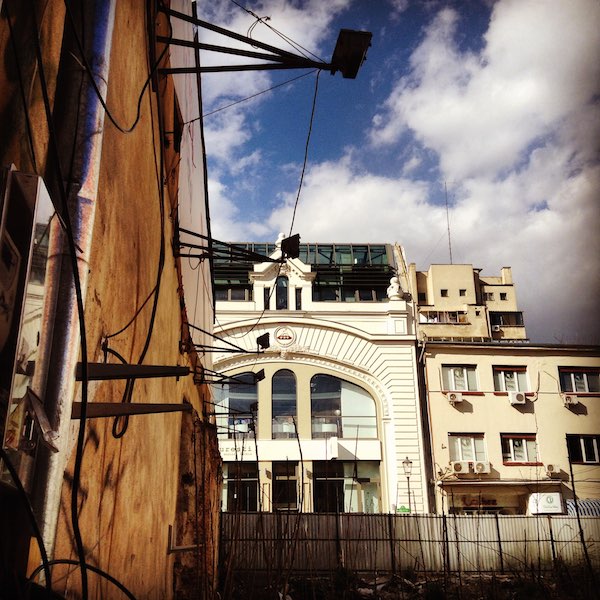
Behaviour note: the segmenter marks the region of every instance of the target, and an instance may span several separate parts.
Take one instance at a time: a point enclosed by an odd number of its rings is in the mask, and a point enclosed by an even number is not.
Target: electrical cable
[[[31,526],[39,548],[43,564],[38,567],[37,572],[44,570],[45,586],[48,591],[51,591],[51,579],[50,564],[43,539],[31,504],[29,498],[11,461],[7,453],[0,443],[0,458],[9,472],[14,483],[23,501],[30,521]]]
[[[20,95],[23,106],[23,110],[25,117],[27,135],[33,168],[35,173],[38,174],[38,169],[33,139],[32,129],[25,92],[23,75],[18,54],[11,17],[9,12],[8,3],[5,3],[5,7],[6,19],[8,23],[11,46],[13,50],[19,85]]]
[[[99,575],[107,580],[120,590],[131,600],[136,600],[136,598],[123,584],[106,572],[101,569],[90,564],[86,564],[87,569]],[[56,565],[74,565],[76,566],[80,564],[79,562],[71,559],[57,559],[48,561],[49,566]],[[32,573],[29,578],[29,582],[35,578],[42,568],[42,566],[38,566]]]
[[[318,89],[319,77],[321,72],[319,69],[315,81],[315,87],[308,132],[306,141],[304,158],[298,190],[294,206],[292,218],[289,235],[290,237],[292,234],[293,228],[301,191],[306,168],[307,163],[309,146],[313,124],[315,112]]]
[[[224,110],[257,97],[268,92],[284,86],[314,73],[318,70],[314,69],[268,88],[246,97],[203,114],[202,117],[197,117],[185,122],[184,125],[186,125],[217,113]]]
[[[270,20],[270,17],[260,17],[255,13],[242,5],[235,0],[231,0],[235,5],[255,18],[257,20],[249,28],[253,30],[258,23],[262,23],[301,54],[305,56],[309,55],[324,63],[323,59],[302,46],[281,32],[267,23],[266,20]]]
[[[106,115],[116,128],[123,133],[131,133],[137,126],[141,118],[141,104],[146,91],[161,62],[166,55],[173,33],[170,21],[168,21],[170,28],[168,38],[170,39],[165,43],[165,47],[160,54],[152,67],[146,80],[138,97],[136,116],[131,126],[128,127],[120,125],[110,111],[94,79],[91,67],[85,55],[82,42],[76,31],[74,20],[69,4],[69,0],[64,0],[65,8],[74,32],[75,40],[77,44],[85,71],[89,78],[95,93],[99,100],[104,110]]]
[[[130,321],[123,327],[114,333],[105,336],[105,339],[109,339],[115,337],[119,335],[128,329],[135,321],[145,306],[155,293],[156,289],[156,285],[151,291],[144,301],[136,311]]]
[[[71,518],[75,543],[81,571],[82,599],[87,600],[88,596],[88,586],[84,547],[79,522],[79,517],[77,508],[81,477],[81,471],[85,441],[85,428],[87,416],[88,392],[88,356],[83,297],[77,260],[75,239],[70,218],[67,193],[63,183],[64,181],[57,138],[52,115],[39,35],[35,25],[37,21],[35,1],[29,0],[33,16],[33,32],[35,51],[39,69],[39,77],[43,100],[46,121],[48,126],[50,151],[54,154],[55,161],[51,161],[55,170],[55,174],[61,199],[72,271],[80,333],[81,377],[81,409],[79,429],[77,439],[73,478],[71,488]]]
[[[165,261],[165,249],[166,245],[165,236],[165,194],[163,177],[164,171],[164,149],[162,143],[164,136],[164,115],[160,93],[156,93],[157,119],[159,130],[159,138],[158,142],[159,152],[159,159],[157,164],[156,149],[157,143],[154,132],[154,127],[152,127],[153,149],[158,192],[160,219],[160,244],[159,257],[155,285],[153,290],[154,298],[146,337],[143,348],[138,359],[138,364],[142,364],[148,351],[153,334],[158,306],[162,277]],[[115,439],[123,438],[128,428],[129,414],[113,419],[112,434]],[[131,403],[136,379],[132,378],[127,380],[122,400],[123,403]],[[151,115],[153,114],[152,105],[152,99],[150,95],[149,99]],[[172,27],[170,27],[170,36],[172,36]],[[149,78],[154,74],[151,70]]]

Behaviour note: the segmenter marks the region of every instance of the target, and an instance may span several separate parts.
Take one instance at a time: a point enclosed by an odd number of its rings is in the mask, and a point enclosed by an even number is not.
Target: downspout
[[[75,391],[75,370],[80,348],[79,320],[74,292],[71,262],[62,230],[56,226],[52,229],[47,266],[48,298],[44,308],[43,323],[49,324],[49,329],[40,342],[36,388],[42,390],[45,407],[51,423],[58,436],[55,443],[59,450],[55,455],[41,446],[36,467],[34,502],[44,542],[50,555],[54,546],[64,474],[73,445],[71,414]],[[73,156],[72,170],[63,174],[64,180],[70,175],[68,182],[59,182],[48,167],[45,179],[52,198],[58,197],[57,185],[70,185],[72,192],[68,199],[75,243],[78,248],[78,263],[84,303],[87,291],[89,263],[97,200],[105,113],[87,75],[81,72],[81,65],[73,58],[80,54],[69,17],[66,15],[62,50],[58,73],[53,120],[58,139],[59,159],[63,167],[70,164]],[[95,81],[102,94],[106,98],[114,22],[116,0],[106,0],[99,2],[84,2],[72,9],[82,11],[74,17],[79,24],[83,18],[87,35],[83,43]]]

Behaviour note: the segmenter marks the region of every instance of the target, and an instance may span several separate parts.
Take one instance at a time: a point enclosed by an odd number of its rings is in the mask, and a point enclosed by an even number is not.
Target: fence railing
[[[221,553],[223,564],[238,572],[249,571],[271,573],[283,570],[295,573],[327,573],[342,567],[360,573],[400,573],[409,571],[462,572],[513,572],[533,569],[544,571],[553,570],[557,563],[574,566],[585,565],[588,559],[594,569],[600,569],[600,517],[582,517],[580,530],[577,519],[569,516],[508,516],[486,515],[471,516],[445,515],[378,515],[283,513],[221,513]]]

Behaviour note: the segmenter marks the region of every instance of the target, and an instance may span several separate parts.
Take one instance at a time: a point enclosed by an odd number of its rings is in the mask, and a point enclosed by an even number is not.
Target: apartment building
[[[416,303],[418,328],[421,335],[433,340],[461,340],[486,341],[527,340],[522,311],[518,309],[516,293],[510,267],[503,267],[499,276],[483,276],[480,270],[468,264],[453,265],[437,264],[431,265],[427,271],[417,271],[415,264],[410,264],[408,271],[411,292]]]
[[[407,285],[395,277],[402,255],[389,244],[300,244],[298,258],[282,257],[281,240],[276,244],[235,244],[235,250],[255,254],[243,261],[233,255],[215,259],[216,333],[229,351],[213,351],[214,369],[228,378],[213,386],[220,449],[224,463],[223,511],[296,510],[311,512],[348,512],[429,511],[417,382],[415,325]],[[270,339],[267,349],[261,349],[267,333]],[[409,480],[402,462],[411,465]],[[256,254],[271,258],[258,263]]]
[[[561,514],[575,511],[574,498],[583,514],[597,514],[600,506],[600,351],[598,347],[540,345],[516,343],[426,342],[422,347],[426,381],[437,511],[454,513]]]

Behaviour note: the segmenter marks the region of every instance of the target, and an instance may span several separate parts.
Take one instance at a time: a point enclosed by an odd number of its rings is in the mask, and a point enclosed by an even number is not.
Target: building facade
[[[222,503],[223,510],[298,510],[310,512],[348,512],[429,511],[422,443],[423,436],[416,375],[416,339],[410,299],[395,275],[402,257],[392,246],[383,244],[301,244],[299,258],[281,258],[280,245],[238,244],[234,247],[270,256],[275,262],[255,263],[223,259],[215,260],[216,334],[228,344],[234,344],[244,352],[214,352],[215,369],[231,378],[214,388],[220,451],[223,457],[224,484]],[[258,352],[257,339],[269,333],[270,347]],[[408,481],[402,462],[408,458],[412,464]]]
[[[421,348],[426,376],[437,511],[450,513],[559,514],[574,513],[576,497],[582,514],[599,514],[600,502],[600,351],[599,347],[551,346],[517,343],[425,342]]]

